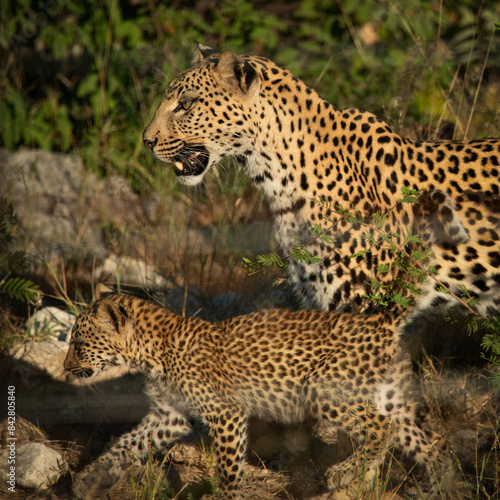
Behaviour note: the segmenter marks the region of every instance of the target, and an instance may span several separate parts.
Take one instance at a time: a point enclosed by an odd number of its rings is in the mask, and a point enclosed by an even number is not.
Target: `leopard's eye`
[[[179,103],[175,109],[174,108],[174,112],[184,111],[188,111],[191,107],[194,101],[193,99],[185,99],[180,101],[179,102]]]

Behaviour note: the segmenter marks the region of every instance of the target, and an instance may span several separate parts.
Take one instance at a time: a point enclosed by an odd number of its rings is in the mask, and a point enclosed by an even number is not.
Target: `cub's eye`
[[[178,106],[174,109],[174,112],[183,111],[181,110],[186,111],[190,109],[194,101],[193,99],[186,99],[179,101],[179,102]]]

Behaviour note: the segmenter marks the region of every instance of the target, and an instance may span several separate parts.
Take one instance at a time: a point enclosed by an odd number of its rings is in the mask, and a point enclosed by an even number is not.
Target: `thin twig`
[[[447,291],[448,294],[453,297],[468,309],[474,315],[478,314],[462,299],[455,294],[446,286],[434,275],[419,262],[413,258],[406,251],[406,250],[396,243],[392,242],[392,245],[397,248],[400,252],[406,254],[411,261],[429,277],[434,280],[437,284]],[[380,233],[380,234],[384,234],[378,227],[374,225],[369,223],[363,222],[366,226]],[[386,215],[396,207],[394,205],[387,213]],[[347,218],[346,216],[340,215],[341,218]]]
[[[410,260],[421,270],[451,296],[468,309],[472,314],[477,315],[477,313],[461,298],[451,291],[449,287],[444,284],[418,261],[411,257],[405,249],[396,243],[392,242],[392,243],[397,250],[403,254],[407,255]],[[345,220],[349,222],[350,218],[346,215],[339,213],[338,209],[334,209],[339,217],[336,220],[326,219],[324,215],[325,220],[328,220],[333,223],[325,229],[321,234],[325,234],[330,231],[334,230],[340,221],[341,220]],[[375,225],[367,222],[363,219],[360,223],[375,231],[380,234],[384,235],[385,233]],[[321,235],[316,235],[301,245],[300,248],[306,249],[306,247],[318,240]],[[393,206],[389,208],[382,218],[386,218],[402,201],[398,200]],[[253,271],[249,272],[249,275],[253,275],[260,272],[265,268],[263,266]],[[288,262],[291,258],[290,254],[282,258],[282,262]],[[375,245],[371,244],[368,251]]]

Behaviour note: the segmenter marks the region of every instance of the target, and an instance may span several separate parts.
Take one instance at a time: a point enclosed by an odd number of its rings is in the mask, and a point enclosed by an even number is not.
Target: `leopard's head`
[[[143,133],[144,143],[150,148],[157,159],[174,165],[179,182],[190,185],[195,185],[199,183],[210,166],[229,155],[241,156],[249,149],[252,142],[252,125],[256,120],[252,114],[259,97],[261,79],[254,66],[250,63],[251,57],[237,55],[232,52],[220,52],[197,43],[197,60],[191,68],[178,76],[167,88],[151,122]]]
[[[125,365],[129,360],[127,355],[129,343],[134,331],[134,324],[126,307],[113,301],[105,296],[98,296],[97,300],[87,307],[78,317],[72,329],[70,344],[64,363],[64,369],[82,378],[92,378],[107,368],[118,365]]]

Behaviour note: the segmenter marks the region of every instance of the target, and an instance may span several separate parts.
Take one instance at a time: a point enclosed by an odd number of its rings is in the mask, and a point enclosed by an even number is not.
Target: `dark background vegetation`
[[[0,142],[10,150],[21,146],[80,154],[87,167],[103,174],[116,171],[127,177],[136,190],[155,187],[160,169],[142,145],[141,133],[166,84],[177,74],[188,67],[193,56],[193,42],[197,40],[220,49],[261,54],[288,68],[338,107],[356,107],[372,111],[388,121],[396,129],[419,138],[479,138],[497,134],[499,125],[500,44],[493,34],[500,17],[498,0],[380,0],[306,0],[269,2],[244,0],[211,1],[95,0],[72,1],[68,0],[1,0],[0,45]]]

